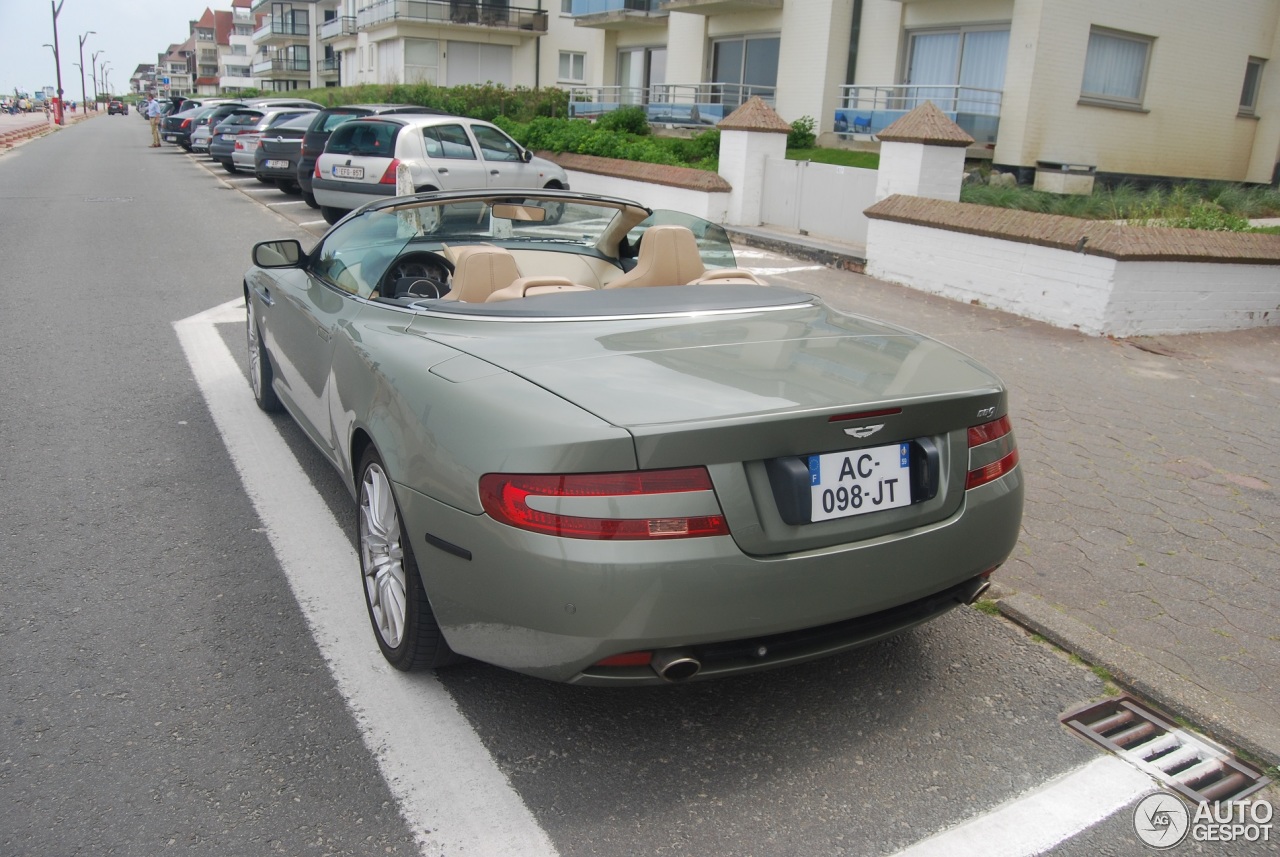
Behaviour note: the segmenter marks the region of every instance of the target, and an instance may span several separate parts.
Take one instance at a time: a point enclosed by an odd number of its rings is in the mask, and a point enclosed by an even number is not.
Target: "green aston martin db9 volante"
[[[309,252],[293,239],[259,243],[244,282],[251,387],[263,410],[286,409],[343,476],[357,502],[360,563],[367,609],[380,650],[397,669],[440,667],[466,656],[550,680],[599,685],[633,685],[725,676],[812,659],[885,638],[976,598],[1016,544],[1023,503],[1023,480],[1004,387],[996,376],[965,355],[917,333],[832,309],[810,293],[767,285],[738,267],[723,228],[688,215],[651,211],[633,202],[566,191],[491,190],[397,197],[366,205],[339,222]]]

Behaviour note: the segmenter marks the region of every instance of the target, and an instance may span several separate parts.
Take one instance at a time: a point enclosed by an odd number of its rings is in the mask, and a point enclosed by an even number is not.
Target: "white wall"
[[[575,191],[613,196],[636,201],[650,209],[667,209],[691,214],[716,223],[725,223],[730,194],[722,192],[711,193],[572,170],[567,170],[570,186]]]
[[[960,301],[972,302],[1094,335],[1128,336],[1217,331],[1280,325],[1280,266],[1198,262],[1128,261],[923,226],[873,219],[868,228],[868,275]]]

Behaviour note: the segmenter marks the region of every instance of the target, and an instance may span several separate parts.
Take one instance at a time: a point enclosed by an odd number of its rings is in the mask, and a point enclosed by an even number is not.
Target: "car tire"
[[[273,371],[261,336],[252,298],[246,300],[246,339],[248,358],[249,379],[256,403],[261,410],[268,413],[277,413],[283,411],[283,406],[272,385],[273,379]]]
[[[299,192],[300,187],[296,181],[287,179],[277,179],[275,182],[278,189],[283,193],[295,195]]]
[[[302,189],[302,198],[309,207],[314,209],[318,209],[321,207],[311,192]]]
[[[220,161],[220,162],[227,173],[236,174],[238,171],[237,167],[231,162],[229,161]]]
[[[345,216],[348,212],[342,209],[326,206],[321,206],[320,210],[325,221],[330,224],[335,224]]]
[[[357,527],[359,560],[366,607],[380,650],[390,665],[402,671],[439,668],[457,662],[459,658],[449,647],[434,616],[392,489],[392,483],[377,452],[370,446],[362,456],[359,468]]]
[[[259,182],[268,185],[274,185],[275,181],[271,178],[259,176],[255,175],[255,179]]]

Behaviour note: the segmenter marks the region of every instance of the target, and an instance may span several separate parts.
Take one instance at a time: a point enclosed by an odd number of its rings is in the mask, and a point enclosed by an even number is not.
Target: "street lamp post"
[[[60,64],[60,54],[58,44],[57,19],[60,13],[62,5],[65,0],[50,0],[52,13],[54,42],[52,46],[55,58],[57,89],[57,95],[58,99],[55,119],[56,124],[64,125],[63,104],[64,90],[63,92]]]
[[[82,88],[81,110],[82,114],[86,109],[86,103],[85,80],[83,70],[83,46],[85,42],[90,34],[97,34],[92,30],[79,37],[79,53],[80,61],[79,65]]]
[[[91,55],[91,76],[95,94],[94,105],[95,113],[98,109],[98,85],[97,62],[97,57],[104,51],[98,50]]]

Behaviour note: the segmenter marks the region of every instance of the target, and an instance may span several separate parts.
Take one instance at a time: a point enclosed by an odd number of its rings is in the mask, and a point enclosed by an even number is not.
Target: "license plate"
[[[163,139],[167,141],[176,141],[176,135],[171,134],[163,135]]]
[[[811,522],[858,515],[910,505],[910,445],[906,442],[879,447],[809,456],[808,461],[811,485]]]
[[[364,179],[364,167],[342,166],[335,165],[332,169],[332,175],[337,178]]]
[[[287,169],[289,166],[289,161],[285,160],[272,160],[270,159],[265,161],[265,167],[271,169]]]

